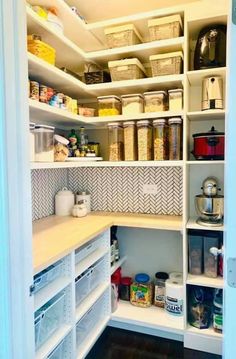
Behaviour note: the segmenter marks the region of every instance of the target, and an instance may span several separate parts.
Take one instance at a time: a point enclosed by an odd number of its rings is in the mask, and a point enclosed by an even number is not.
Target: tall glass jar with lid
[[[171,118],[168,120],[169,128],[169,160],[181,160],[182,158],[182,119],[177,117],[175,118]]]
[[[124,157],[125,161],[136,161],[137,159],[137,134],[135,121],[126,121],[128,122],[124,122],[123,127],[124,125]]]
[[[153,144],[152,135],[152,126],[150,121],[148,120],[142,120],[137,122],[138,142],[138,159],[139,161],[143,161],[152,160],[152,142]]]
[[[157,119],[153,121],[154,141],[154,160],[157,161],[163,160],[167,160],[169,159],[168,148],[168,127],[167,123],[165,119]]]
[[[112,123],[108,123],[108,127],[109,145],[109,161],[123,161],[124,159],[124,140],[123,125],[118,122],[114,122]]]

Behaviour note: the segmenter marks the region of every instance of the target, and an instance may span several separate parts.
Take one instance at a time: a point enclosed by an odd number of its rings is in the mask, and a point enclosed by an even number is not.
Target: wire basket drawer
[[[94,240],[82,247],[75,251],[75,264],[77,264],[100,247],[102,247],[104,242],[103,240],[103,236],[101,235]]]
[[[65,340],[63,340],[53,351],[47,358],[48,359],[64,359],[64,355],[63,353],[65,344]]]
[[[50,283],[60,276],[62,272],[63,262],[62,260],[61,260],[57,262],[39,273],[34,276],[34,279],[35,293],[37,292]]]
[[[63,322],[64,314],[65,292],[62,292],[57,295],[37,311],[35,313],[35,318],[34,322],[35,330],[35,344],[36,350],[58,329],[60,328]]]

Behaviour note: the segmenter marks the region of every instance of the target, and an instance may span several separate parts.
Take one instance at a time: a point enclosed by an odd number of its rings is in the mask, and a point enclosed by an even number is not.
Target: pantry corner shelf
[[[187,71],[187,77],[191,86],[202,86],[202,81],[204,77],[217,76],[222,76],[225,80],[226,72],[226,67],[220,67],[216,68],[212,68],[200,70]]]
[[[116,262],[111,266],[111,275],[120,267],[122,266],[127,259],[127,257],[125,256],[123,257],[122,257]]]
[[[207,111],[195,111],[187,112],[187,117],[192,121],[198,121],[215,120],[220,120],[224,119],[225,115],[225,110],[209,110]]]
[[[212,337],[219,340],[222,340],[223,335],[220,333],[215,332],[213,328],[212,327],[205,329],[199,329],[195,327],[191,326],[188,326],[187,328],[187,332],[199,335],[203,335],[207,337]]]
[[[207,277],[204,275],[194,275],[188,274],[187,279],[187,284],[192,285],[208,287],[213,288],[223,288],[224,286],[224,281],[222,277],[212,278]]]
[[[205,226],[201,225],[196,222],[197,218],[198,217],[193,217],[195,218],[190,218],[187,223],[186,228],[189,229],[205,230],[210,231],[223,231],[225,230],[224,225],[215,227]]]
[[[193,160],[185,162],[189,165],[224,165],[225,163],[225,161],[223,160]]]

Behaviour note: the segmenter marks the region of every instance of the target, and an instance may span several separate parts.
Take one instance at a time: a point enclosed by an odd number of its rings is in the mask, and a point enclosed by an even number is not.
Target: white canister
[[[64,187],[63,189],[56,194],[55,199],[55,214],[59,216],[66,216],[71,215],[73,206],[74,206],[75,198],[73,192]]]
[[[91,211],[91,196],[89,192],[85,191],[80,191],[82,192],[77,192],[76,197],[76,204],[78,204],[81,200],[86,205],[87,209],[87,213],[90,213]]]
[[[184,293],[183,286],[183,282],[181,281],[168,279],[165,283],[166,289],[165,309],[168,313],[169,314],[176,316],[182,316],[183,314],[183,297]]]

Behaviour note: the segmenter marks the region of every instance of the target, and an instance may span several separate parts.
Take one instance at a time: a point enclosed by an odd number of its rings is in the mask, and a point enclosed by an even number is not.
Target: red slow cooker
[[[194,146],[194,148],[192,152],[194,156],[197,160],[223,160],[224,158],[224,142],[225,136],[224,132],[218,132],[213,126],[210,131],[205,133],[201,133],[193,134]]]

